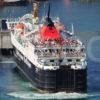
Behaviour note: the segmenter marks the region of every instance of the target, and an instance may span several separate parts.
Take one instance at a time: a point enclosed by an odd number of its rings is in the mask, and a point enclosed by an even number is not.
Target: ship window
[[[70,49],[71,52],[74,50]]]
[[[38,50],[33,51],[36,53],[37,51]]]
[[[54,62],[54,60],[50,60],[50,62]]]
[[[58,52],[59,52],[58,48],[57,51]]]
[[[70,51],[68,50],[70,49],[66,49],[66,52]]]
[[[59,60],[60,64],[63,60],[61,59]]]
[[[51,49],[51,52],[54,53],[56,51],[53,49]]]
[[[72,59],[68,59],[68,62],[72,62]]]
[[[9,26],[11,27],[12,25],[10,22]]]
[[[81,52],[85,51],[83,50],[85,49],[81,49]]]
[[[65,51],[65,49],[62,50]]]
[[[47,50],[44,51],[47,52]]]
[[[12,26],[14,26],[14,23],[12,23]]]
[[[53,50],[49,49],[49,52],[52,53],[52,51]]]
[[[80,59],[76,59],[76,62],[80,62]]]

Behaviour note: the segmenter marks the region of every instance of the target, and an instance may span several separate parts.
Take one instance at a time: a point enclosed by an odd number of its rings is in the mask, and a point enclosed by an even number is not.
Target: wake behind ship
[[[86,59],[85,48],[84,44],[75,36],[73,26],[72,24],[72,32],[67,31],[65,26],[61,23],[59,18],[57,17],[56,19],[50,18],[50,4],[49,7],[48,12],[48,16],[44,17],[41,21],[38,17],[38,2],[34,3],[33,14],[27,14],[20,18],[19,21],[13,23],[11,22],[7,22],[8,28],[11,29],[11,41],[14,48],[14,54],[17,65],[19,69],[30,82],[38,89],[43,91],[52,92],[86,92],[87,90],[87,67],[85,59]],[[12,25],[15,26],[13,29]]]

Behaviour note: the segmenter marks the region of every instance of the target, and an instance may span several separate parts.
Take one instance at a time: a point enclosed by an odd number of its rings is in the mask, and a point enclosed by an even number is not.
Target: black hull
[[[27,4],[29,2],[26,0],[19,0],[21,1],[9,2],[1,2],[1,5],[4,6],[23,6]]]
[[[15,60],[18,66],[17,66],[19,69],[29,81],[31,81],[32,84],[38,89],[43,90],[41,91],[56,92],[76,92],[83,93],[87,92],[87,69],[75,70],[71,69],[70,66],[61,66],[61,68],[57,70],[43,70],[38,68],[30,62],[30,63],[32,67],[30,69],[29,66],[28,67],[26,63],[24,63],[24,61],[19,58],[17,54],[16,56],[16,49],[14,49]],[[19,51],[18,52],[24,57]]]

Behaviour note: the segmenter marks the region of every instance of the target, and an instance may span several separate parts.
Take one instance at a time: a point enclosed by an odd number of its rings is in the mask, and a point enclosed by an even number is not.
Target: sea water
[[[73,100],[71,99],[80,100],[100,100],[100,43],[100,0],[92,0],[92,2],[80,2],[83,0],[49,0],[51,3],[51,16],[60,17],[62,23],[64,23],[68,30],[71,30],[71,25],[73,22],[75,33],[81,40],[82,40],[86,47],[87,59],[87,64],[88,72],[87,78],[88,92],[83,94],[75,93],[70,93],[66,94],[65,92],[54,93],[48,94],[50,93],[46,93],[42,94],[37,91],[34,86],[31,85],[31,83],[21,78],[20,76],[14,69],[16,66],[15,62],[13,61],[13,57],[8,57],[0,56],[0,100],[24,100],[49,99],[68,99]],[[0,7],[0,18],[17,18],[27,13],[30,13],[32,8],[32,4],[30,4],[26,6],[14,6]],[[48,1],[44,2],[40,2],[39,5],[39,17],[41,17],[42,18],[45,14],[46,16],[48,5]]]

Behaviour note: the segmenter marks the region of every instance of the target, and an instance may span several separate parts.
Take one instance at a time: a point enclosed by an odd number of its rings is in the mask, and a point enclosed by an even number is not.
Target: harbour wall
[[[8,30],[2,30],[1,28],[0,33],[0,55],[12,55],[13,54],[13,50],[11,42],[10,31]]]

